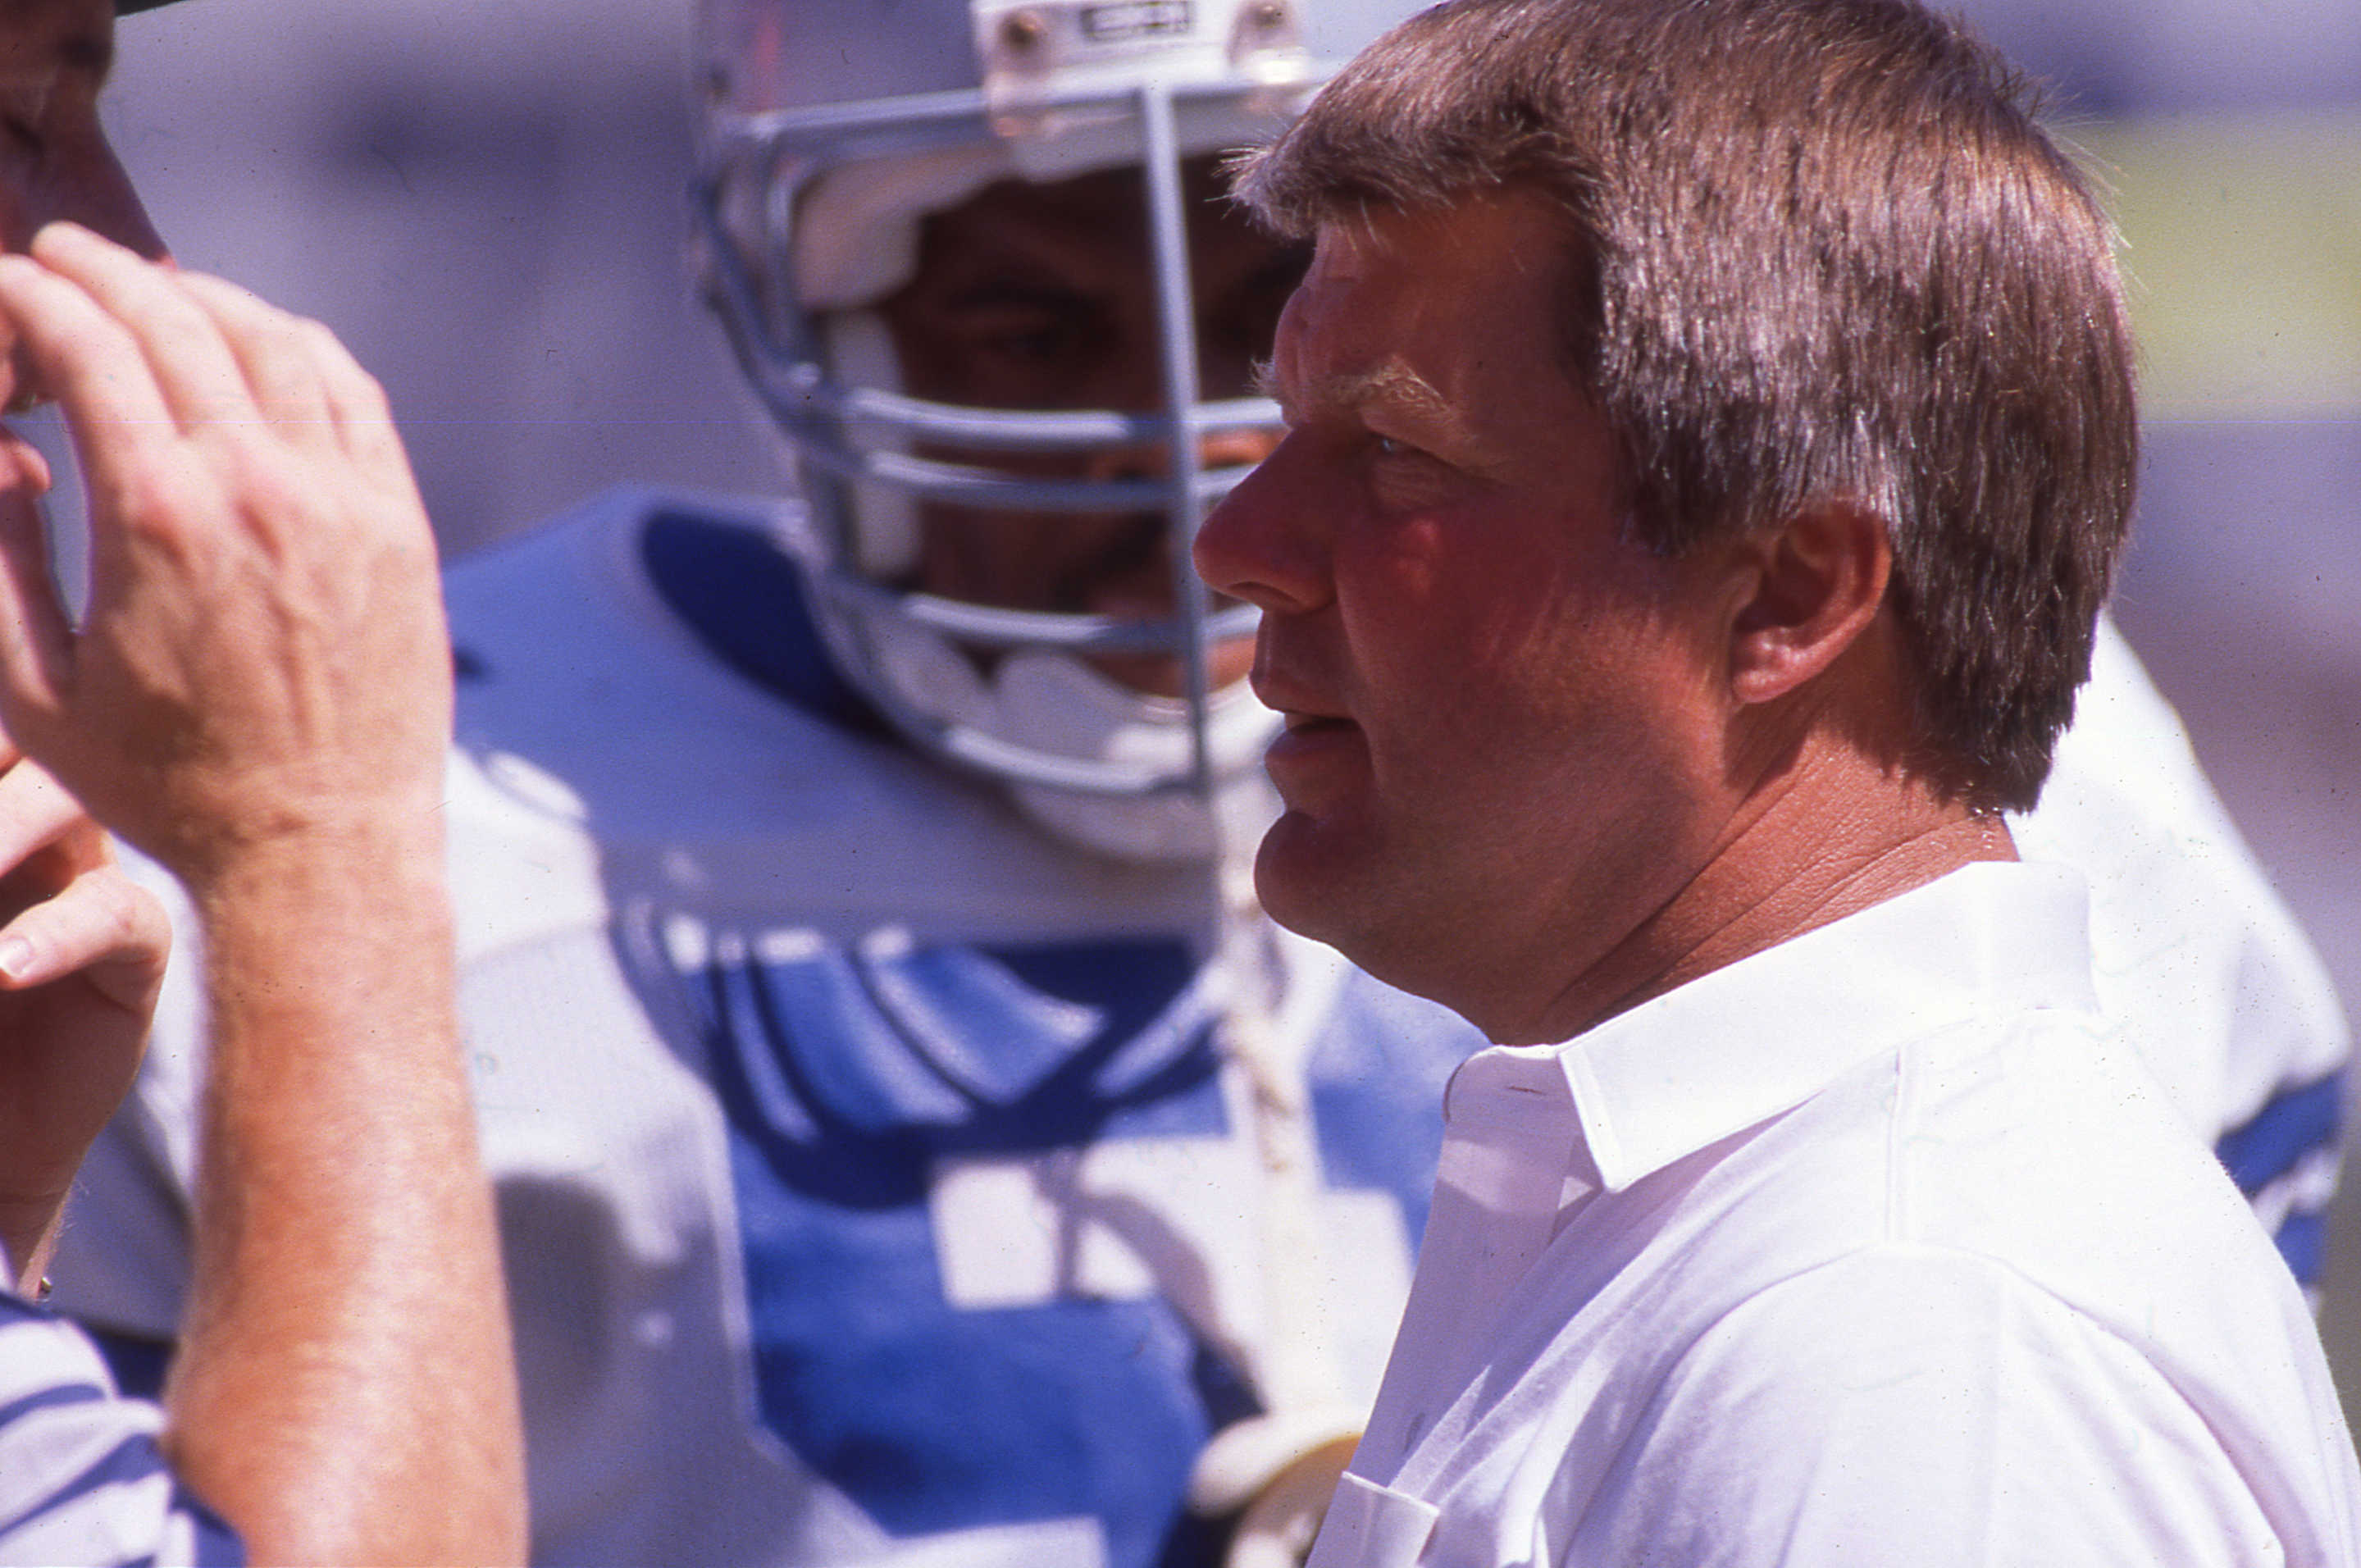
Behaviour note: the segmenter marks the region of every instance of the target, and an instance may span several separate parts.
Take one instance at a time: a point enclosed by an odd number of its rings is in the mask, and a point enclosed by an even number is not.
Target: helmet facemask
[[[1271,808],[1258,759],[1276,724],[1237,680],[1254,611],[1211,602],[1189,566],[1188,551],[1202,515],[1275,439],[1276,409],[1245,393],[1240,357],[1200,338],[1200,324],[1259,315],[1257,354],[1299,262],[1265,239],[1242,266],[1244,221],[1219,205],[1213,155],[1276,130],[1312,69],[1283,27],[1253,34],[1243,51],[1177,33],[1091,41],[1057,29],[1120,12],[1145,27],[1224,6],[968,6],[984,77],[975,89],[800,107],[763,107],[775,96],[745,82],[720,90],[700,183],[708,285],[746,375],[785,438],[809,514],[793,545],[809,565],[819,619],[839,662],[890,722],[928,752],[1004,782],[1031,816],[1086,847],[1137,860],[1197,859],[1257,838]],[[1001,302],[940,285],[939,259],[973,257],[971,241],[932,231],[1029,221],[1102,273],[1119,259],[1126,280],[1098,293],[1125,322],[1061,321],[1011,268]],[[1038,320],[1055,333],[1105,331],[1127,377],[1023,373],[1021,349],[959,342]],[[775,17],[776,5],[716,0],[723,34]],[[1232,40],[1286,10],[1246,0],[1229,8]],[[1191,287],[1198,270],[1213,290],[1268,290],[1245,306]],[[1040,290],[1063,288],[1054,254]]]

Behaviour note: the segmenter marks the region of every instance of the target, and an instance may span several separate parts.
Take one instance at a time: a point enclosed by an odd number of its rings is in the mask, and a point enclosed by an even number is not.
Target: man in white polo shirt
[[[1290,434],[1204,527],[1197,557],[1211,585],[1262,609],[1254,685],[1287,724],[1268,762],[1287,809],[1261,845],[1257,886],[1272,915],[1502,1041],[1460,1070],[1420,1272],[1384,1387],[1313,1563],[2345,1563],[2361,1559],[2361,1480],[2302,1301],[2248,1212],[2125,1041],[2100,1025],[2078,879],[2018,859],[2004,815],[2036,799],[2073,705],[2131,505],[2136,440],[2129,340],[2107,221],[1995,56],[1907,0],[1451,0],[1373,45],[1244,176],[1243,197],[1273,227],[1316,239],[1314,263],[1282,319],[1270,376]]]

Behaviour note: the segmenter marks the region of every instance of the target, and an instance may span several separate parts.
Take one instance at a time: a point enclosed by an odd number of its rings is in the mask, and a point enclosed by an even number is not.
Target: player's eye
[[[953,330],[977,349],[1019,362],[1040,363],[1071,358],[1105,334],[1105,323],[1092,301],[1062,291],[1000,288],[976,291],[956,301],[947,318]]]

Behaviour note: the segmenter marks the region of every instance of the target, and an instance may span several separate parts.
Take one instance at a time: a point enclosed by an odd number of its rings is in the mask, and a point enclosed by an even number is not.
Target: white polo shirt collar
[[[2040,1008],[2093,1009],[2083,883],[2062,867],[1984,861],[1963,868],[1919,888],[1716,970],[1546,1050],[1564,1073],[1583,1152],[1604,1190],[1617,1192],[1672,1162],[1799,1104],[1854,1064],[1986,1012]],[[1464,1099],[1455,1081],[1446,1097],[1447,1113],[1476,1114],[1474,1086]]]

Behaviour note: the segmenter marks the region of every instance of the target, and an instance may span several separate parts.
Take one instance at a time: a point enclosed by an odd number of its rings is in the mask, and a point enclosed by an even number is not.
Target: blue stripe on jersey
[[[193,1568],[248,1568],[248,1552],[233,1527],[201,1499],[184,1488],[176,1486],[172,1500],[173,1511],[185,1516],[192,1521],[193,1539]]]
[[[809,609],[801,569],[774,539],[744,524],[669,510],[650,518],[641,537],[641,555],[653,587],[699,640],[739,674],[801,709],[852,733],[883,737],[890,732],[871,706],[833,667]]]
[[[18,1529],[27,1521],[77,1498],[111,1486],[142,1482],[169,1472],[156,1442],[143,1431],[126,1438],[79,1474],[26,1508],[0,1520],[0,1538]]]
[[[954,1305],[942,1275],[930,1190],[942,1157],[1060,1155],[1138,1138],[1228,1132],[1203,973],[1191,946],[1176,938],[1109,939],[1033,946],[847,946],[807,932],[708,932],[678,948],[653,944],[671,969],[659,978],[694,1009],[730,1135],[761,1416],[796,1454],[896,1539],[1082,1516],[1099,1520],[1111,1568],[1176,1568],[1220,1561],[1220,1539],[1183,1514],[1187,1474],[1209,1435],[1256,1409],[1243,1379],[1163,1298],[1103,1299],[1072,1290],[1017,1305]],[[1415,1238],[1433,1182],[1443,1080],[1481,1039],[1456,1017],[1356,975],[1348,979],[1310,1061],[1320,1146],[1331,1186],[1381,1189],[1400,1200]],[[1154,1240],[1170,1219],[1152,1204],[1114,1199],[1092,1222]]]
[[[156,1340],[85,1323],[81,1325],[89,1338],[95,1343],[112,1376],[118,1394],[159,1402],[176,1346],[174,1342]]]
[[[2290,1171],[2310,1153],[2334,1145],[2342,1122],[2343,1075],[2334,1073],[2312,1083],[2280,1091],[2245,1124],[2223,1135],[2216,1144],[2216,1154],[2242,1192],[2251,1197]]]
[[[5,1405],[0,1405],[0,1429],[4,1429],[18,1420],[38,1409],[89,1403],[108,1398],[107,1391],[94,1384],[84,1382],[57,1385],[21,1398]]]
[[[1177,1535],[1189,1467],[1212,1430],[1253,1410],[1241,1381],[1161,1300],[1065,1299],[975,1310],[952,1306],[940,1274],[928,1196],[939,1158],[954,1154],[1031,1154],[1126,1136],[1220,1133],[1225,1125],[1211,1028],[1192,953],[1177,939],[1111,940],[1020,948],[922,947],[855,950],[809,936],[765,941],[724,935],[674,977],[698,1015],[717,1093],[729,1115],[761,1410],[766,1424],[889,1533],[901,1537],[1079,1516],[1100,1519],[1114,1568],[1154,1568]]]
[[[2324,1266],[2327,1226],[2325,1214],[2317,1211],[2302,1211],[2289,1214],[2272,1238],[2301,1285],[2314,1287],[2320,1283]]]

